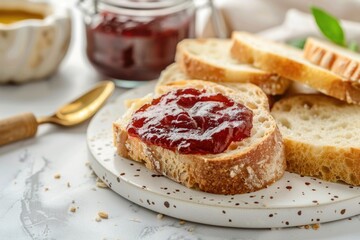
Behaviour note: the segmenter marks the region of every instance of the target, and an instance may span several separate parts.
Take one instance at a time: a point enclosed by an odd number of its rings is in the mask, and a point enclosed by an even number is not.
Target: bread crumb
[[[312,229],[317,230],[320,228],[320,224],[317,223],[312,225]]]
[[[157,219],[161,220],[162,219],[164,218],[164,215],[159,213],[158,215],[157,213]]]
[[[61,175],[59,174],[55,174],[54,177],[54,179],[60,179],[61,177]]]
[[[309,225],[305,225],[304,227],[305,229],[309,229],[311,227]]]
[[[96,181],[96,186],[100,188],[108,188],[108,186],[99,178],[97,178]]]
[[[71,207],[70,210],[70,212],[75,213],[76,212],[76,208],[75,207]]]
[[[101,211],[99,213],[98,211],[98,216],[103,219],[108,219],[108,213]]]
[[[100,217],[96,217],[95,220],[97,222],[101,222],[101,218]]]
[[[71,187],[70,182],[67,182],[67,187],[70,188]]]
[[[96,186],[100,188],[108,188],[108,186],[103,182],[96,182]]]
[[[180,225],[184,225],[186,222],[187,221],[181,220],[179,222]]]

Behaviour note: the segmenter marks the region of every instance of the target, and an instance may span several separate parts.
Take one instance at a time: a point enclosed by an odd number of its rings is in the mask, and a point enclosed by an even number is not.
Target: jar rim
[[[168,15],[188,9],[195,8],[193,0],[162,0],[159,2],[147,2],[146,6],[143,5],[142,9],[139,4],[138,6],[136,2],[127,0],[79,0],[78,5],[83,12],[87,15],[92,15],[97,14],[104,11],[106,12],[108,11],[113,13],[131,16],[148,17],[152,17]],[[131,5],[122,5],[122,3],[128,3],[132,2],[132,4],[136,4],[136,7],[131,7]],[[156,6],[155,8],[155,3],[163,3]]]
[[[126,0],[99,0],[99,2],[116,7],[127,8],[125,9],[142,10],[154,10],[159,9],[170,8],[188,2],[192,2],[192,0],[162,0],[154,1],[142,0],[138,1]]]

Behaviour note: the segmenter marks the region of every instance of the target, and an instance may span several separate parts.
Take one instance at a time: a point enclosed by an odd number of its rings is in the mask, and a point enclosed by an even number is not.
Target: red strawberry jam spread
[[[143,106],[134,113],[127,129],[130,136],[139,138],[144,142],[148,144],[152,144],[184,154],[215,154],[224,152],[233,141],[240,141],[250,136],[252,125],[253,114],[251,110],[242,105],[219,93],[209,93],[204,90],[200,90],[189,88],[171,91],[155,99],[150,103]]]

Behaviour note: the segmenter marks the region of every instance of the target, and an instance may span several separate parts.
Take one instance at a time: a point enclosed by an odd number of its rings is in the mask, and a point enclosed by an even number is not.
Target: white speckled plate
[[[123,100],[141,97],[152,91],[155,83],[153,82],[137,89],[131,90],[121,96],[115,103],[105,106],[92,120],[88,128],[87,137],[88,144],[91,154],[91,165],[96,174],[115,192],[135,203],[151,210],[181,219],[200,223],[230,227],[261,228],[294,226],[332,221],[360,214],[360,188],[322,181],[314,178],[304,177],[295,174],[287,173],[282,179],[266,189],[249,194],[235,195],[214,195],[190,189],[146,169],[143,165],[121,157],[117,156],[112,141],[112,122],[118,118],[125,110]]]

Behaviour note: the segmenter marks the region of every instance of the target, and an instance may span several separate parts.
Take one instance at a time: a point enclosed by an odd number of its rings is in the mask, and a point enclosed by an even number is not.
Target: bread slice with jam
[[[172,82],[167,85],[159,86],[155,95],[142,98],[132,102],[130,107],[120,119],[113,123],[114,143],[119,155],[145,164],[148,169],[164,175],[171,179],[188,187],[215,194],[238,194],[252,192],[266,187],[281,178],[284,173],[286,166],[284,148],[281,135],[274,119],[264,105],[266,101],[266,96],[261,89],[252,84],[245,84],[237,90],[232,89],[215,83],[197,80]],[[249,136],[239,141],[234,141],[222,152],[216,153],[188,154],[182,153],[177,149],[171,149],[152,143],[145,142],[140,137],[129,135],[129,127],[137,111],[161,96],[186,89],[203,91],[207,94],[224,96],[237,104],[241,104],[252,111],[252,126]],[[203,106],[206,108],[212,104]]]
[[[216,82],[248,83],[252,83],[258,86],[268,95],[279,95],[284,93],[288,88],[290,81],[274,73],[256,68],[251,65],[242,63],[231,57],[230,53],[231,43],[231,39],[186,39],[177,44],[176,61],[180,68],[189,78],[198,79]]]

